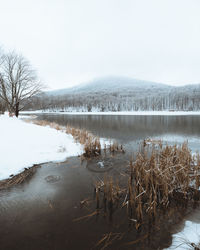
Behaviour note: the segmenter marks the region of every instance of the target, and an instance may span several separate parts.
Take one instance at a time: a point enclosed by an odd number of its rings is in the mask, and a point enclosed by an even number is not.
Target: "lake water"
[[[123,238],[115,241],[105,249],[119,250],[126,249],[142,249],[149,250],[162,249],[171,245],[172,239],[172,234],[178,230],[183,229],[187,213],[186,209],[178,209],[173,216],[166,220],[165,218],[167,214],[163,214],[159,219],[158,226],[150,228],[145,226],[141,231],[136,231],[135,226],[128,220],[126,208],[121,209],[115,208],[112,215],[101,213],[87,219],[87,215],[93,213],[96,209],[94,193],[95,182],[104,179],[106,173],[95,171],[93,168],[100,159],[91,159],[82,162],[79,157],[73,157],[62,163],[48,163],[37,169],[36,174],[28,181],[11,189],[0,192],[0,249],[13,250],[34,250],[99,249],[103,249],[101,244],[97,243],[107,234],[122,234]],[[87,129],[97,136],[116,140],[127,148],[129,152],[133,152],[138,149],[138,145],[140,141],[146,138],[159,138],[171,144],[176,142],[181,143],[188,140],[190,148],[194,151],[200,149],[200,116],[113,116],[91,115],[48,115],[40,114],[37,119],[46,120],[64,125],[69,125],[73,127]],[[115,154],[113,157],[105,156],[104,160],[106,161],[107,157],[111,167],[107,174],[117,178],[120,176],[123,178],[127,165],[127,154]],[[199,216],[199,210],[197,209],[192,217],[187,219],[195,222]],[[79,201],[87,201],[83,207]],[[77,218],[84,218],[81,220],[77,220]]]
[[[142,116],[100,115],[60,115],[62,114],[54,115],[46,114],[38,115],[38,119],[51,121],[52,122],[56,122],[62,125],[67,125],[78,128],[85,129],[90,131],[94,134],[100,137],[118,140],[117,141],[121,144],[125,145],[127,149],[135,151],[138,147],[138,143],[146,138],[161,139],[165,142],[167,142],[170,144],[179,143],[183,143],[184,141],[188,141],[189,146],[194,152],[200,149],[200,116],[194,116],[190,115],[182,116]]]

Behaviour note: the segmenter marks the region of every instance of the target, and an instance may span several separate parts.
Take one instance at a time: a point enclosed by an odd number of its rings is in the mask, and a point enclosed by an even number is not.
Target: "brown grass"
[[[127,207],[128,217],[135,225],[138,230],[143,223],[145,217],[154,220],[156,217],[159,210],[166,210],[171,206],[187,206],[189,201],[194,202],[200,199],[200,191],[198,190],[200,185],[200,159],[199,154],[193,156],[186,142],[180,146],[175,145],[173,146],[164,145],[159,141],[158,146],[152,145],[143,145],[143,150],[136,155],[135,160],[131,159],[129,165],[128,175],[124,175],[127,181],[127,185],[126,188],[120,188],[118,183],[114,183],[112,177],[105,177],[104,181],[97,183],[98,189],[98,209],[100,202],[104,203],[104,208],[111,210],[120,203],[122,207]],[[101,192],[103,195],[100,197]]]
[[[33,176],[33,175],[36,171],[36,167],[37,168],[40,166],[38,165],[34,165],[33,167],[29,168],[27,168],[21,173],[11,177],[11,178],[0,181],[0,190],[7,189],[19,184],[22,184],[23,183]]]
[[[103,250],[107,248],[109,246],[115,241],[117,240],[121,240],[123,238],[124,234],[125,233],[117,233],[109,232],[111,233],[104,234],[102,238],[103,239],[100,239],[97,243],[95,247],[97,247],[101,245],[103,246],[99,249]]]
[[[67,133],[72,135],[76,142],[78,142],[83,145],[84,145],[84,151],[83,156],[87,158],[88,158],[101,155],[102,150],[102,146],[100,142],[100,138],[96,136],[84,129],[81,129],[68,126],[61,126],[56,123],[52,122],[49,122],[45,120],[28,120],[28,121],[41,126],[48,126],[57,130],[59,130]],[[122,145],[118,145],[118,143],[116,142],[110,142],[110,143],[109,147],[104,144],[103,150],[105,154],[109,149],[109,153],[120,152],[124,153],[125,151]]]
[[[74,219],[73,221],[76,222],[86,219],[87,219],[94,216],[95,215],[99,214],[97,213],[99,212],[95,211],[87,215]]]

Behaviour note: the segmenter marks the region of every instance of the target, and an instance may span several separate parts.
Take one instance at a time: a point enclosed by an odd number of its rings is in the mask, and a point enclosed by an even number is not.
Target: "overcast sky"
[[[0,43],[6,49],[15,49],[29,59],[43,81],[53,89],[68,87],[97,77],[114,75],[125,76],[177,85],[191,83],[200,83],[200,0],[0,0]]]

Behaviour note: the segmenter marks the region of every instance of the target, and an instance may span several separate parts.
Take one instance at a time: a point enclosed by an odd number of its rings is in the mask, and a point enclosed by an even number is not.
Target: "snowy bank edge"
[[[19,155],[15,155],[12,151],[13,154],[12,157],[7,157],[10,153],[5,150],[4,155],[0,160],[1,166],[5,166],[6,170],[4,168],[1,172],[2,176],[0,177],[0,181],[5,180],[9,178],[14,175],[20,174],[27,168],[31,168],[35,165],[40,165],[49,162],[61,162],[65,161],[68,157],[77,157],[83,153],[83,146],[79,143],[75,142],[73,137],[69,134],[66,134],[60,131],[56,131],[55,129],[47,127],[41,127],[34,124],[30,124],[25,122],[20,119],[14,118],[9,118],[8,115],[2,115],[0,118],[1,122],[1,126],[3,126],[4,135],[7,127],[12,127],[17,125],[18,128],[22,127],[22,131],[17,132],[22,134],[23,129],[26,127],[28,132],[33,132],[34,128],[36,128],[36,134],[38,131],[45,131],[46,134],[49,133],[48,131],[53,131],[55,139],[56,134],[60,137],[63,137],[70,146],[68,148],[72,149],[65,152],[59,152],[62,146],[62,143],[55,142],[55,146],[56,152],[52,151],[52,148],[47,150],[47,153],[42,151],[41,153],[42,157],[38,155],[33,160],[33,156],[28,162],[26,158],[23,162],[19,157],[18,159]],[[4,136],[2,140],[2,144],[0,148],[7,144],[9,144],[10,138],[8,138],[8,143]],[[46,156],[50,151],[50,159]],[[20,148],[18,143],[15,148]],[[15,141],[19,142],[19,140],[15,138],[14,142]],[[30,152],[25,151],[27,155]],[[40,143],[38,140],[38,146]],[[22,148],[24,145],[22,143]],[[9,145],[7,145],[7,149]],[[13,163],[15,160],[15,164]]]
[[[198,245],[200,242],[200,223],[196,223],[191,221],[187,221],[186,219],[185,223],[184,228],[180,231],[174,234],[173,234],[172,238],[173,237],[171,246],[168,248],[163,249],[166,250],[171,250],[175,249],[178,250],[193,249],[188,246],[192,243]]]
[[[113,115],[132,116],[184,116],[191,115],[189,116],[196,115],[200,115],[200,111],[139,111],[115,112],[62,112],[44,111],[39,110],[35,111],[22,111],[19,113],[24,114],[47,114],[64,115],[62,114],[69,115]]]

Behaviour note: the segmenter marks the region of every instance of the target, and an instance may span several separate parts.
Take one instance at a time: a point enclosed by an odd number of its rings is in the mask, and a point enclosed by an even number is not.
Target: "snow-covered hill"
[[[141,80],[124,77],[105,77],[103,78],[98,78],[90,82],[81,84],[75,87],[71,88],[62,89],[48,92],[48,95],[52,95],[54,96],[58,95],[73,94],[99,92],[104,92],[108,93],[117,92],[140,91],[153,91],[164,90],[168,91],[173,87],[164,84]]]
[[[31,110],[49,110],[74,111],[78,112],[87,111],[89,112],[94,111],[106,112],[113,111],[111,112],[122,111],[166,111],[170,110],[177,111],[200,111],[200,84],[188,85],[178,87],[166,85],[165,84],[122,77],[106,77],[104,78],[99,78],[88,83],[85,83],[75,87],[71,88],[48,92],[40,98],[37,98],[32,101],[32,106],[27,107]]]

